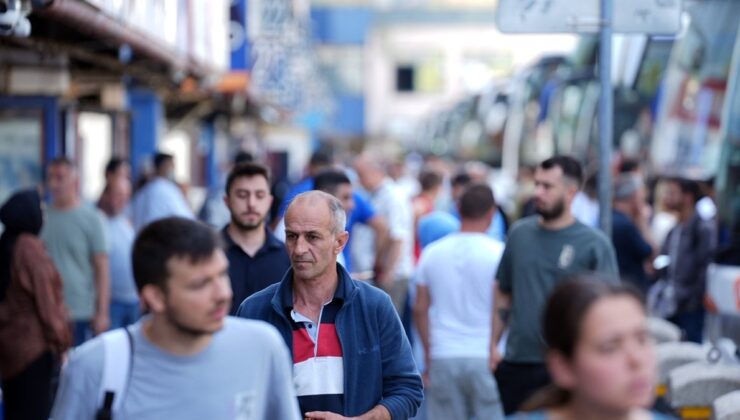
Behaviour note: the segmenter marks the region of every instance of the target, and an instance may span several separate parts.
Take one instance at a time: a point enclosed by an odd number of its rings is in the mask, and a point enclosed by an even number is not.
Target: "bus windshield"
[[[687,1],[686,8],[690,23],[687,30],[674,44],[662,89],[651,152],[652,167],[659,174],[679,174],[694,178],[708,178],[716,175],[721,151],[721,139],[720,128],[732,58],[740,17],[740,2],[729,0]]]
[[[720,241],[726,244],[740,244],[740,73],[740,34],[738,34],[738,41],[735,46],[735,61],[729,88],[728,106],[724,115],[726,123],[724,127],[726,137],[716,179],[718,206],[718,214],[721,230]]]

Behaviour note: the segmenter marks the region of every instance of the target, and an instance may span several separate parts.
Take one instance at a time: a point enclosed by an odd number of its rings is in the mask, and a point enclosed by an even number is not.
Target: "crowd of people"
[[[155,175],[133,188],[129,163],[116,157],[105,167],[106,187],[95,206],[80,199],[77,168],[69,158],[58,158],[48,163],[45,190],[19,190],[0,209],[0,369],[6,419],[85,419],[104,418],[368,419],[504,419],[605,419],[662,418],[651,409],[656,366],[646,317],[659,314],[682,328],[688,340],[702,341],[704,276],[717,239],[710,194],[694,181],[677,178],[660,180],[650,201],[639,165],[624,161],[615,172],[612,238],[595,229],[594,200],[581,190],[590,177],[572,157],[556,156],[521,174],[516,202],[502,203],[491,188],[491,171],[481,163],[455,165],[437,158],[427,158],[414,174],[388,171],[391,163],[367,151],[344,163],[322,150],[312,156],[304,179],[279,195],[269,168],[240,153],[217,194],[209,194],[197,221],[182,187],[174,181],[174,157],[160,153],[154,159]]]

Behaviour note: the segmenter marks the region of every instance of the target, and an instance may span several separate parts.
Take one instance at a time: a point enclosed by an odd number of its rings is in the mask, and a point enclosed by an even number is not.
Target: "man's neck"
[[[197,336],[180,331],[160,315],[154,315],[142,324],[142,330],[145,336],[156,346],[168,353],[179,356],[190,356],[199,353],[209,345],[213,338],[212,334],[203,334]]]
[[[540,216],[539,219],[540,226],[546,229],[551,230],[557,230],[565,228],[570,226],[576,222],[575,217],[569,211],[565,211],[560,217],[553,219],[547,220]]]
[[[318,315],[323,305],[330,301],[334,295],[338,286],[339,277],[336,271],[332,270],[327,276],[313,279],[293,279],[293,299],[294,307],[305,316],[307,316],[318,322]]]
[[[246,253],[250,256],[254,256],[262,247],[266,243],[267,234],[263,223],[254,229],[248,230],[240,229],[232,223],[230,223],[227,229],[227,231],[232,240]]]
[[[461,219],[460,232],[463,233],[486,233],[490,225],[491,220],[481,219],[474,220],[472,219]]]
[[[55,209],[63,211],[68,210],[74,209],[78,206],[80,201],[77,197],[66,199],[62,199],[54,200],[52,204]]]

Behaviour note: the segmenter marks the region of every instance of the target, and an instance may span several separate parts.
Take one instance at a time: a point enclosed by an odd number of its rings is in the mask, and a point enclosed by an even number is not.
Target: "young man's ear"
[[[154,313],[161,313],[165,311],[166,305],[166,299],[165,294],[161,288],[155,285],[151,284],[146,284],[142,289],[140,293],[140,297],[150,311]]]

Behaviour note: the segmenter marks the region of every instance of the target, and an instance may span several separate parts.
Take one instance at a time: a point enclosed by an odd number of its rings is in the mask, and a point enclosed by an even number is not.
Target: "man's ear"
[[[347,244],[349,239],[349,233],[346,231],[342,231],[336,235],[335,249],[334,250],[335,255],[339,255],[343,250]]]
[[[575,182],[566,181],[566,186],[565,184],[566,191],[572,201],[575,198],[578,193],[580,189],[579,185]]]
[[[151,284],[146,284],[142,289],[140,293],[141,298],[152,313],[161,313],[165,311],[166,305],[166,296],[164,291],[159,287],[155,285]]]
[[[563,354],[557,351],[549,351],[546,362],[554,384],[565,390],[570,390],[574,388],[577,382],[575,373],[573,369],[571,361],[566,358]]]

